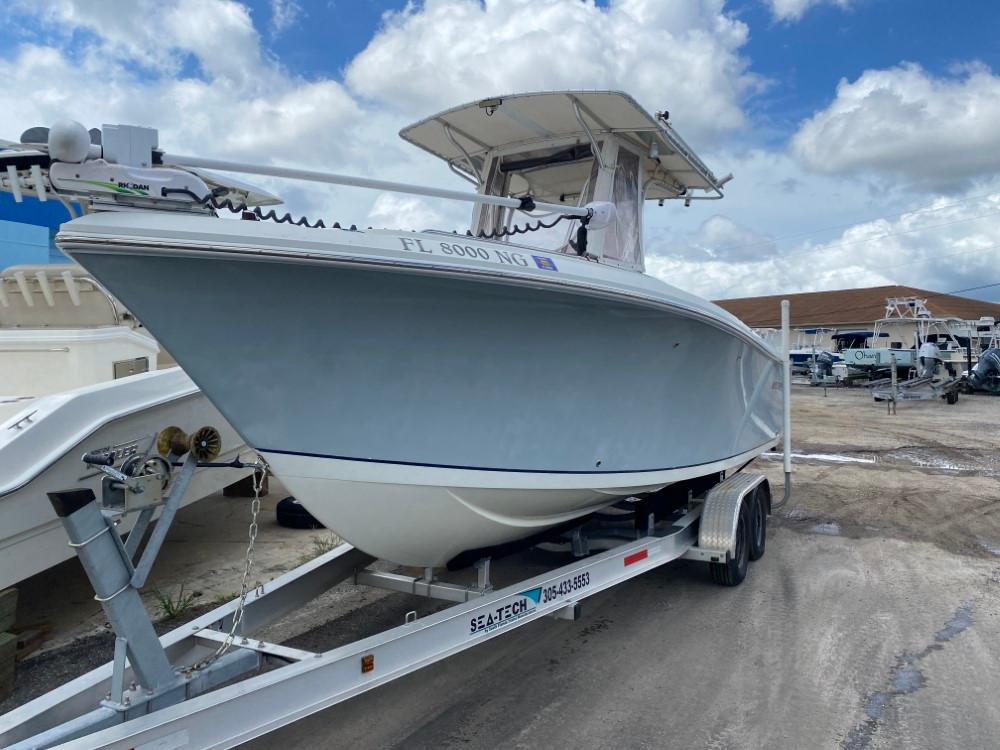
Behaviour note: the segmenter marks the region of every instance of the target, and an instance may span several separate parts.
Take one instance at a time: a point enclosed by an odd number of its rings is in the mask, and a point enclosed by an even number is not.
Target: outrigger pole
[[[229,161],[163,153],[159,159],[164,166],[173,166],[212,169],[230,172],[245,173],[410,194],[513,208],[525,211],[546,211],[584,218],[595,216],[599,206],[601,211],[613,211],[612,204],[600,203],[582,207],[533,201],[532,197],[516,198],[479,194],[466,191],[430,187],[362,177],[315,171]],[[607,224],[613,213],[599,225]],[[599,228],[596,221],[593,228]]]

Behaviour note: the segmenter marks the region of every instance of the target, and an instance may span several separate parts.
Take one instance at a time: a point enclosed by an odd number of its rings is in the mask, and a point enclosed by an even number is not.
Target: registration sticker
[[[553,259],[544,256],[528,255],[513,248],[503,249],[492,246],[484,246],[478,243],[476,239],[459,238],[459,241],[424,242],[426,238],[412,237],[399,237],[402,250],[411,253],[420,253],[428,255],[442,255],[457,258],[462,258],[524,268],[530,268],[532,258],[537,268],[548,271],[559,272]]]

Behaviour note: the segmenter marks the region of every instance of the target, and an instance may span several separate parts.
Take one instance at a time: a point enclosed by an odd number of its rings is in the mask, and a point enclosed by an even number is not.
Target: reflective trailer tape
[[[648,549],[644,549],[624,557],[624,564],[626,567],[635,563],[642,561],[648,557]]]

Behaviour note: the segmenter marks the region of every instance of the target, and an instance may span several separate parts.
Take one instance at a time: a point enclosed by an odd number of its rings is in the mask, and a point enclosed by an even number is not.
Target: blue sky
[[[753,68],[774,82],[773,89],[760,96],[753,109],[764,122],[772,122],[780,135],[789,136],[801,120],[830,102],[839,79],[855,80],[867,69],[889,68],[903,61],[916,62],[933,75],[946,76],[952,67],[973,58],[1000,70],[1000,45],[996,44],[1000,25],[1000,4],[987,1],[945,2],[930,0],[865,0],[846,9],[829,4],[816,6],[795,23],[775,22],[762,2],[751,1],[733,5],[733,11],[751,26],[750,40],[744,49],[753,62]]]
[[[204,155],[274,161],[462,188],[441,165],[398,142],[398,128],[446,107],[498,93],[559,88],[621,88],[650,109],[670,109],[673,123],[719,174],[735,173],[725,201],[684,209],[674,205],[646,210],[647,271],[702,294],[718,297],[899,282],[944,291],[1000,280],[995,246],[1000,243],[1000,57],[1000,3],[914,0],[619,0],[426,0],[422,2],[263,0],[177,0],[173,3],[66,0],[13,0],[8,5],[11,23],[0,25],[0,68],[9,96],[22,106],[0,110],[0,137],[15,137],[25,128],[69,115],[90,127],[115,120],[158,127],[162,145]],[[468,220],[465,207],[390,195],[272,183],[292,210],[329,215],[346,223],[458,227]],[[999,287],[977,291],[978,296],[1000,300]]]
[[[996,70],[1000,69],[1000,4],[987,1],[950,3],[935,0],[865,0],[846,9],[835,5],[817,5],[795,23],[777,21],[765,3],[758,0],[744,0],[727,4],[728,11],[751,26],[749,41],[742,51],[752,60],[752,69],[772,81],[770,87],[749,104],[758,128],[749,137],[774,141],[788,138],[801,120],[829,102],[840,78],[855,79],[868,68],[889,68],[903,61],[914,61],[936,75],[947,75],[952,67],[974,57]],[[326,76],[339,78],[347,64],[368,44],[387,11],[398,12],[408,4],[404,1],[342,0],[335,2],[302,3],[309,20],[268,36],[267,48],[292,71],[305,77]],[[273,20],[272,4],[266,0],[247,3],[255,18]]]
[[[770,79],[771,87],[750,103],[759,129],[751,137],[785,139],[796,129],[798,122],[829,102],[840,78],[854,79],[867,69],[891,67],[903,61],[918,62],[932,74],[947,75],[951,67],[973,57],[1000,71],[1000,4],[985,0],[951,3],[938,0],[864,0],[845,8],[830,4],[819,4],[794,23],[777,21],[765,3],[758,0],[742,0],[725,5],[729,11],[750,26],[749,42],[742,51],[752,60],[752,70]],[[386,11],[401,11],[407,1],[341,0],[337,2],[301,3],[308,20],[267,37],[267,46],[282,63],[299,75],[340,77],[349,60],[363,50],[376,31]],[[274,16],[269,0],[256,0],[247,4],[255,17],[270,23]]]

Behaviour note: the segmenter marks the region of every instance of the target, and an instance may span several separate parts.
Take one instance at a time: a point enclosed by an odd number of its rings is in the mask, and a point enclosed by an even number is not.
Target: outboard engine
[[[829,351],[819,351],[815,356],[815,362],[816,374],[822,377],[833,376],[833,369],[834,357]]]
[[[937,345],[932,342],[925,342],[920,346],[919,353],[919,369],[918,376],[922,378],[932,378],[937,370],[938,365],[942,363],[941,352]]]
[[[981,354],[977,363],[969,374],[968,381],[974,390],[990,392],[996,394],[1000,394],[1000,348],[989,348]]]

